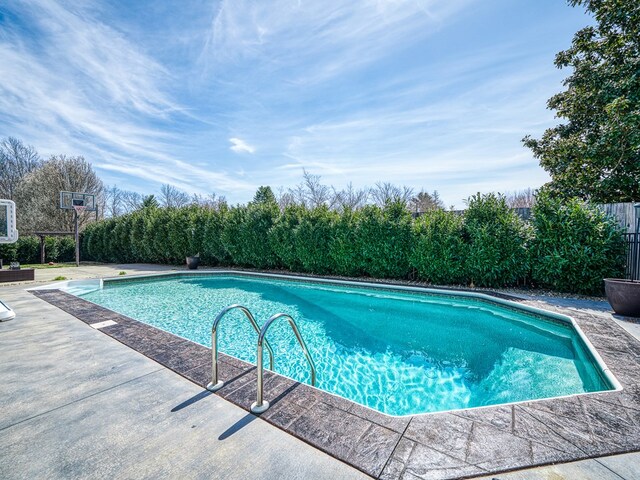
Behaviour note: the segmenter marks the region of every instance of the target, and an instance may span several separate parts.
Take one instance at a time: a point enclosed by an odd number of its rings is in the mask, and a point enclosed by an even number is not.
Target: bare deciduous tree
[[[103,213],[105,217],[117,217],[125,213],[124,207],[123,203],[124,191],[120,190],[116,185],[104,188],[104,209]]]
[[[356,189],[351,182],[350,182],[345,189],[338,191],[332,187],[333,191],[333,198],[331,201],[332,206],[341,210],[349,209],[353,210],[361,208],[365,206],[369,197],[370,193],[369,189]]]
[[[163,207],[172,208],[176,208],[188,205],[190,202],[190,198],[188,194],[180,190],[174,186],[169,184],[164,184],[161,186],[160,197],[160,203]]]
[[[505,197],[506,201],[509,207],[514,208],[532,208],[535,202],[536,191],[528,187],[527,189],[505,193]]]
[[[444,209],[444,204],[441,200],[437,191],[435,190],[431,194],[427,192],[423,191],[419,192],[416,196],[411,199],[409,203],[409,207],[411,211],[416,213],[416,214],[425,212],[431,210]]]
[[[16,203],[20,206],[17,212],[19,228],[26,233],[36,231],[73,231],[74,225],[74,215],[73,211],[59,209],[59,197],[61,191],[68,191],[95,194],[97,198],[103,196],[103,184],[94,171],[90,163],[80,156],[76,157],[68,157],[64,155],[57,155],[42,163],[40,167],[25,176],[18,188],[16,194]],[[95,219],[95,212],[85,212],[80,215],[79,220],[80,227]]]
[[[126,212],[131,212],[142,207],[143,197],[140,193],[131,191],[122,191],[122,203],[123,207]]]
[[[291,199],[291,204],[297,204],[307,206],[306,190],[304,184],[301,183],[290,189],[288,191],[289,198]]]
[[[225,196],[218,196],[214,193],[212,193],[207,195],[195,194],[192,195],[191,202],[192,204],[201,206],[207,208],[218,210],[224,205],[228,205]]]
[[[288,194],[286,197],[281,194],[277,200],[282,209],[282,201],[288,204],[293,203],[303,205],[309,208],[315,208],[329,203],[331,199],[331,187],[324,185],[320,182],[321,177],[318,175],[314,175],[303,168],[303,182],[288,190]]]
[[[144,198],[141,194],[137,192],[119,189],[115,184],[113,186],[105,188],[102,202],[104,205],[104,217],[115,217],[132,212],[141,208],[143,203]]]
[[[19,185],[26,175],[38,168],[42,163],[40,157],[32,146],[26,146],[19,140],[13,137],[9,137],[0,142],[0,198],[14,200],[16,199],[16,193]]]
[[[318,207],[327,204],[330,198],[330,187],[327,186],[320,183],[320,175],[314,175],[303,169],[303,182],[306,204],[311,208]]]
[[[276,201],[278,204],[280,210],[283,211],[287,207],[296,203],[296,199],[290,188],[286,192],[283,187],[278,187],[278,191],[276,195]]]
[[[413,196],[413,189],[405,186],[397,186],[389,182],[377,182],[374,188],[371,189],[371,196],[376,204],[381,207],[383,207],[391,203],[401,202],[407,205]]]

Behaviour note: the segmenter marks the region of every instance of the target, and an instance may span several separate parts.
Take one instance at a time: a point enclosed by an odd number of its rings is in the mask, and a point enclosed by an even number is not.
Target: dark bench
[[[8,282],[27,281],[31,280],[32,282],[35,278],[35,269],[30,268],[16,270],[4,269],[0,270],[0,283]]]

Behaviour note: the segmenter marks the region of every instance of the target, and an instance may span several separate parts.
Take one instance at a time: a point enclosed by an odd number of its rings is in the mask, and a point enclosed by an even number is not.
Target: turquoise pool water
[[[210,327],[217,313],[230,304],[238,303],[247,306],[261,325],[274,313],[286,312],[296,320],[317,366],[317,387],[388,414],[401,415],[457,409],[610,389],[581,340],[571,325],[477,299],[439,295],[258,277],[216,275],[105,283],[104,289],[81,295],[85,299],[206,346],[210,346]],[[308,365],[285,321],[272,326],[267,337],[274,349],[277,372],[303,382],[309,382]],[[255,364],[256,335],[240,312],[229,313],[219,331],[220,351]]]

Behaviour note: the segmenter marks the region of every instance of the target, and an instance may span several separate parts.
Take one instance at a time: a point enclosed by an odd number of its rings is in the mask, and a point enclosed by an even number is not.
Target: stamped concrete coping
[[[384,414],[269,371],[265,371],[264,393],[272,407],[260,416],[264,420],[374,477],[384,479],[412,478],[445,479],[467,478],[523,468],[640,450],[640,343],[609,318],[550,306],[542,302],[520,301],[523,305],[571,316],[619,382],[618,390],[448,412],[396,417]],[[90,325],[100,324],[99,330],[203,387],[211,380],[211,349],[112,311],[60,290],[39,289],[31,293]],[[226,385],[215,393],[248,411],[256,396],[256,366],[220,353],[219,360],[219,375]]]

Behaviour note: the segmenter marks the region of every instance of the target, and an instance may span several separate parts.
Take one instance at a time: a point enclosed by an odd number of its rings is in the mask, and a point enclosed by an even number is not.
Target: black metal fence
[[[627,247],[627,257],[625,277],[631,280],[640,280],[640,233],[628,233],[624,235]]]

